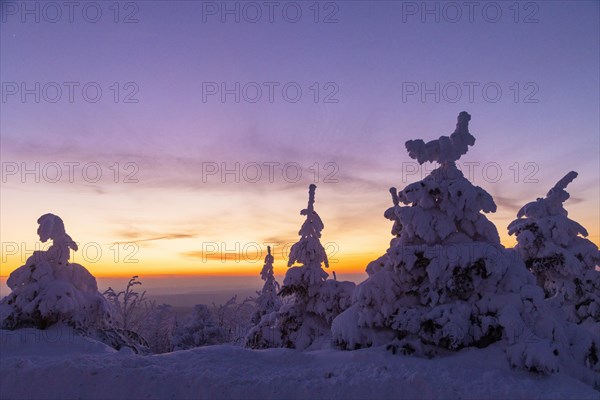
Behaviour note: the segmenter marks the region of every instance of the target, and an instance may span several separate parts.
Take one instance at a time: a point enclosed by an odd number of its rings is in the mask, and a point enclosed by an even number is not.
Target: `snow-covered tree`
[[[110,326],[109,305],[98,291],[96,280],[85,267],[75,263],[69,263],[70,250],[78,251],[77,245],[66,232],[62,218],[52,214],[45,214],[38,219],[39,228],[37,232],[42,243],[52,240],[52,245],[46,250],[35,251],[27,260],[25,264],[12,272],[6,283],[13,291],[0,302],[0,322],[3,329],[13,329],[31,327],[43,329],[57,323],[63,323],[85,332]]]
[[[367,271],[369,277],[355,289],[355,304],[336,318],[332,325],[333,339],[340,347],[348,349],[387,344],[392,351],[432,356],[443,350],[455,350],[469,346],[484,347],[494,342],[502,341],[511,365],[539,372],[557,371],[561,357],[571,364],[574,356],[579,364],[593,363],[595,345],[589,335],[580,343],[577,351],[569,345],[563,321],[544,303],[544,294],[514,250],[507,250],[501,245],[496,227],[483,214],[496,211],[496,206],[491,196],[482,188],[472,185],[454,164],[476,142],[468,128],[470,114],[461,111],[454,133],[428,143],[418,140],[405,143],[410,156],[420,163],[437,162],[440,166],[422,180],[409,185],[399,192],[392,190],[393,206],[384,215],[394,221],[393,232],[396,236],[384,256],[369,264]]]
[[[175,313],[171,305],[165,304],[156,305],[154,301],[149,301],[146,305],[147,310],[145,319],[142,323],[139,331],[141,335],[146,341],[151,352],[154,353],[164,353],[172,351],[173,348],[172,341],[176,323]]]
[[[148,304],[145,296],[147,291],[140,293],[134,290],[136,285],[142,285],[137,274],[129,280],[125,290],[117,292],[110,287],[103,293],[107,300],[111,304],[112,312],[113,326],[125,330],[139,332],[142,324],[146,318],[149,310]]]
[[[212,303],[211,311],[216,321],[217,325],[221,330],[223,334],[221,339],[221,343],[239,345],[243,345],[246,336],[253,325],[251,319],[256,308],[254,298],[249,297],[240,302],[237,299],[237,294],[223,304],[218,304]]]
[[[209,306],[201,304],[196,305],[193,311],[186,319],[184,323],[176,327],[172,335],[172,346],[173,350],[179,350],[210,345],[222,344],[243,345],[246,336],[252,327],[251,318],[255,310],[254,299],[250,297],[238,303],[237,295],[222,304],[213,303]]]
[[[173,346],[174,350],[184,350],[202,346],[219,344],[223,342],[223,331],[218,325],[210,309],[205,305],[199,304],[194,307],[193,312],[189,315],[185,323],[175,331],[173,338]]]
[[[165,323],[164,330],[160,332],[155,332],[158,315],[155,314],[158,312],[155,302],[149,301],[146,297],[146,291],[140,292],[135,291],[135,286],[143,284],[135,274],[128,282],[124,290],[117,292],[110,286],[103,294],[110,305],[111,310],[112,328],[111,336],[117,335],[125,339],[126,343],[125,346],[130,347],[136,352],[146,353],[149,352],[166,352],[164,344],[165,340],[160,340],[160,344],[156,344],[157,336],[169,335],[170,341],[170,331],[166,329],[166,321],[162,321]],[[151,345],[147,338],[151,339],[155,342]],[[156,350],[160,347],[161,351]]]
[[[568,218],[568,213],[562,205],[569,197],[565,187],[577,177],[577,173],[572,171],[560,180],[547,194],[545,198],[540,198],[521,207],[516,219],[508,226],[509,234],[516,235],[517,243],[515,247],[525,262],[529,270],[536,276],[538,284],[544,289],[545,295],[552,302],[563,309],[570,321],[587,325],[600,337],[600,272],[596,269],[600,263],[600,253],[597,246],[586,238],[588,234],[585,228],[578,223]]]
[[[140,292],[135,290],[136,286],[143,285],[136,274],[128,282],[124,290],[117,292],[111,286],[103,293],[111,307],[113,328],[129,339],[134,344],[137,351],[157,353],[164,353],[172,350],[172,338],[175,327],[175,314],[171,306],[166,304],[157,305],[155,301],[147,299],[145,291]]]
[[[279,290],[279,285],[275,279],[273,266],[274,258],[271,252],[271,247],[267,245],[267,253],[264,265],[261,271],[261,279],[265,282],[261,291],[257,292],[258,297],[256,299],[256,309],[251,320],[253,324],[258,324],[263,315],[279,310],[281,306],[281,299],[276,295]]]
[[[276,312],[264,315],[260,322],[248,335],[247,345],[254,348],[275,347],[285,347],[305,349],[312,345],[317,339],[329,336],[331,323],[333,319],[350,305],[354,284],[350,282],[342,282],[335,280],[327,280],[328,275],[321,266],[328,267],[327,255],[320,241],[321,234],[324,224],[314,208],[316,185],[309,185],[309,199],[307,208],[300,211],[306,218],[299,232],[300,240],[291,247],[288,264],[288,268],[280,295],[291,299]]]
[[[27,260],[25,264],[12,272],[6,283],[13,291],[0,302],[0,324],[3,329],[16,329],[30,327],[43,329],[58,323],[69,325],[82,335],[93,337],[117,349],[128,347],[137,352],[144,352],[148,349],[145,341],[136,332],[120,329],[115,322],[111,305],[98,290],[96,280],[85,267],[75,263],[69,263],[70,250],[77,251],[77,245],[66,232],[62,218],[52,214],[45,214],[38,219],[38,235],[43,243],[52,240],[52,244],[47,250],[35,251]]]

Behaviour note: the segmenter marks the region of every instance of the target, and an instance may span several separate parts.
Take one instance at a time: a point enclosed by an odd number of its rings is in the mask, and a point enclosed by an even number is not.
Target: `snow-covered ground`
[[[352,399],[379,398],[486,399],[598,399],[600,394],[591,387],[571,378],[563,372],[548,377],[510,369],[502,350],[493,345],[485,349],[468,349],[432,360],[394,355],[380,347],[349,352],[330,349],[302,352],[286,349],[252,350],[230,346],[210,346],[160,355],[140,356],[127,351],[116,351],[96,341],[75,335],[68,327],[54,327],[44,331],[26,329],[15,331],[0,331],[0,399],[50,398],[57,399],[86,398],[169,399],[192,398],[329,398]]]

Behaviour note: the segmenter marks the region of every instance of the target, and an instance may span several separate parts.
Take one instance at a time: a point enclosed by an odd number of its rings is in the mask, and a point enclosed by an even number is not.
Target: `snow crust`
[[[598,392],[563,373],[532,378],[531,374],[511,370],[504,361],[502,349],[497,344],[484,349],[469,348],[435,360],[395,355],[381,347],[348,352],[329,349],[307,352],[284,349],[252,350],[231,346],[209,346],[159,355],[144,356],[125,351],[117,352],[96,341],[94,346],[74,333],[66,334],[51,342],[44,339],[43,331],[30,330],[0,331],[0,375],[0,398],[68,399],[73,398],[100,399],[134,398],[155,399],[180,398],[215,399],[231,398],[298,399],[362,399],[375,397],[385,399],[411,399],[418,398],[441,399],[456,398],[471,399],[598,399]]]

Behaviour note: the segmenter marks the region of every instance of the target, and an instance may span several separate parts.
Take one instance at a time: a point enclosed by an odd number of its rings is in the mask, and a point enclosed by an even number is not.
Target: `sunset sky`
[[[489,217],[499,229],[503,244],[514,245],[505,228],[523,204],[545,194],[567,171],[576,170],[580,176],[567,188],[572,197],[565,205],[571,218],[586,226],[594,243],[600,243],[599,34],[600,6],[597,1],[533,2],[537,8],[510,9],[511,2],[496,2],[502,17],[492,23],[493,10],[476,8],[470,22],[466,10],[454,24],[455,10],[440,8],[439,22],[402,2],[297,2],[283,10],[285,2],[273,10],[273,23],[264,8],[259,19],[244,3],[227,2],[240,7],[240,21],[219,9],[221,2],[139,1],[129,8],[123,2],[117,16],[108,2],[99,2],[103,16],[94,24],[76,8],[71,23],[66,13],[54,24],[55,10],[40,10],[40,21],[18,9],[3,7],[0,29],[2,98],[0,119],[2,175],[0,202],[2,257],[0,276],[7,277],[37,246],[37,218],[48,211],[61,216],[71,237],[81,245],[74,258],[98,277],[193,275],[258,276],[268,244],[275,245],[275,271],[280,278],[286,269],[286,249],[297,240],[310,182],[318,184],[315,207],[325,224],[322,240],[332,260],[330,269],[340,273],[362,273],[367,263],[382,254],[389,245],[391,224],[382,214],[391,204],[389,186],[401,188],[425,176],[432,166],[417,167],[404,150],[404,141],[417,138],[428,140],[452,133],[460,110],[472,114],[470,129],[477,142],[459,162],[472,166],[472,181],[492,194],[499,210]],[[239,163],[239,183],[234,173],[221,174]],[[24,174],[24,169],[34,170],[39,163],[39,183],[35,173]],[[222,82],[231,91],[221,99]],[[421,83],[430,91],[422,99]],[[262,175],[257,177],[256,165],[263,166]],[[303,14],[293,23],[297,8]],[[63,175],[56,180],[57,164]]]

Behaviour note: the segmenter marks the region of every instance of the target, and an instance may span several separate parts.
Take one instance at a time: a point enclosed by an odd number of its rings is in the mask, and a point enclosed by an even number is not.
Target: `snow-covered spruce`
[[[86,268],[76,263],[69,263],[70,250],[78,251],[78,246],[65,231],[65,227],[61,218],[52,214],[45,214],[38,219],[39,228],[37,232],[42,243],[52,240],[52,245],[46,250],[35,251],[27,260],[25,264],[11,273],[7,281],[11,293],[0,301],[0,326],[4,329],[38,328],[44,329],[57,324],[66,324],[82,335],[96,338],[116,349],[128,347],[137,352],[145,352],[147,348],[146,341],[135,332],[120,329],[113,325],[111,306],[98,290],[96,280]]]
[[[254,348],[283,347],[306,349],[320,338],[329,337],[331,323],[336,316],[350,306],[354,283],[327,279],[328,275],[321,266],[328,267],[327,256],[320,239],[324,224],[314,208],[316,185],[311,184],[309,188],[309,199],[307,208],[300,212],[307,217],[299,232],[300,240],[291,247],[288,264],[289,269],[286,274],[280,295],[289,298],[289,302],[284,303],[278,311],[264,315],[258,325],[251,330],[247,338],[247,346]]]
[[[552,372],[558,370],[560,361],[574,367],[589,381],[598,379],[582,365],[593,360],[593,345],[589,340],[576,349],[570,346],[565,331],[571,329],[544,301],[544,294],[514,250],[507,250],[500,243],[496,228],[482,213],[495,212],[496,206],[491,196],[481,188],[471,184],[456,167],[455,162],[475,142],[468,129],[469,114],[461,112],[454,134],[425,144],[421,141],[407,141],[408,154],[420,162],[438,161],[441,165],[422,180],[409,185],[402,191],[391,190],[394,204],[384,215],[394,221],[393,233],[398,236],[392,240],[386,254],[367,266],[368,279],[356,287],[353,306],[338,316],[332,323],[333,341],[343,348],[351,349],[388,344],[391,350],[409,354],[433,356],[443,350],[455,350],[469,346],[484,347],[500,340],[512,366],[539,372]]]
[[[562,205],[569,197],[565,187],[577,177],[577,173],[572,171],[560,180],[547,194],[545,198],[540,198],[521,207],[516,219],[508,226],[509,234],[516,235],[517,243],[515,247],[525,262],[528,269],[536,276],[538,283],[543,289],[548,300],[563,310],[569,321],[586,325],[596,337],[600,337],[600,273],[596,268],[600,263],[600,253],[597,246],[585,238],[588,234],[585,228],[578,223],[568,218],[568,213]]]
[[[256,310],[253,315],[251,320],[253,324],[258,324],[263,315],[279,310],[281,306],[281,300],[278,296],[277,293],[280,287],[278,283],[275,279],[273,266],[274,258],[271,252],[271,247],[267,245],[267,254],[265,258],[265,262],[260,274],[263,281],[265,281],[264,285],[261,291],[257,292],[258,296],[256,300]]]
[[[32,327],[43,329],[60,322],[81,331],[88,332],[95,329],[102,329],[110,326],[110,308],[103,296],[98,291],[96,280],[85,267],[75,263],[69,263],[70,250],[78,250],[77,245],[66,232],[62,218],[52,214],[45,214],[38,219],[39,227],[37,232],[42,243],[52,240],[52,245],[45,251],[36,251],[27,260],[25,264],[12,272],[6,282],[12,291],[0,302],[0,321],[3,329],[14,329]]]

